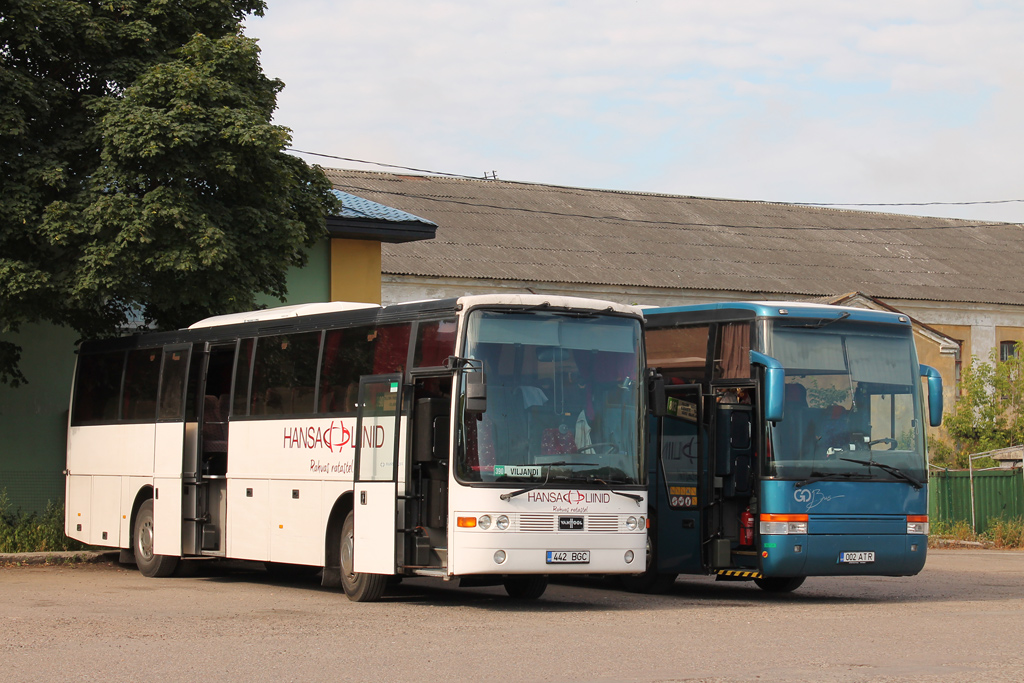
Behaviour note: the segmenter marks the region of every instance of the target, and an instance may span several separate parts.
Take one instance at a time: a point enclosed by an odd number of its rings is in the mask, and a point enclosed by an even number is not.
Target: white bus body
[[[577,298],[491,295],[382,307],[331,305],[210,318],[185,330],[83,344],[76,376],[68,438],[66,534],[88,544],[120,548],[149,575],[169,575],[180,557],[222,557],[322,569],[324,585],[342,585],[353,600],[376,600],[388,575],[458,577],[476,584],[503,582],[511,595],[533,598],[543,592],[547,574],[635,574],[644,570],[647,504],[644,474],[641,312],[634,307]]]

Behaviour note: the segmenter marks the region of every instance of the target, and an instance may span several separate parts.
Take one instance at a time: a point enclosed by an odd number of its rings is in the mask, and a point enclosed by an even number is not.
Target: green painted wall
[[[13,389],[0,385],[0,490],[6,490],[12,510],[41,511],[49,500],[62,503],[64,496],[64,479],[62,473],[65,466],[66,434],[69,397],[75,359],[74,350],[78,334],[71,330],[47,324],[23,326],[21,334],[3,336],[23,348],[21,366],[29,384]]]
[[[307,251],[308,261],[304,268],[291,268],[288,272],[288,294],[286,302],[267,296],[257,296],[257,305],[272,307],[304,303],[323,302],[330,301],[330,240],[325,239]]]

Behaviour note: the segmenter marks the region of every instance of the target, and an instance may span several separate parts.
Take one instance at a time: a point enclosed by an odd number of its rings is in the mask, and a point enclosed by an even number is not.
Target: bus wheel
[[[137,514],[132,536],[133,550],[138,568],[145,577],[166,577],[171,575],[177,567],[179,558],[172,556],[154,554],[154,545],[153,500],[146,500],[141,506]]]
[[[804,582],[806,577],[766,577],[764,578],[754,579],[755,584],[764,591],[772,593],[788,593],[793,591],[800,587]]]
[[[360,573],[356,573],[353,569],[354,531],[354,513],[350,511],[346,517],[343,525],[340,552],[341,582],[344,590],[349,599],[356,602],[372,602],[380,599],[387,584],[388,577],[384,575]]]
[[[628,591],[636,593],[654,594],[667,592],[674,584],[678,574],[671,573],[658,573],[652,570],[652,565],[655,555],[655,551],[650,532],[646,541],[645,572],[638,575],[624,575],[620,577],[621,584]]]
[[[543,575],[515,575],[506,577],[503,583],[506,591],[509,596],[516,599],[531,600],[541,597],[546,590],[548,583],[548,577]]]

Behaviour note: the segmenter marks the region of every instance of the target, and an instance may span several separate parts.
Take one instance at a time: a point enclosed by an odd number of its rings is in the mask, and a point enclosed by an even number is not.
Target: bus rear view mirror
[[[487,403],[486,379],[483,371],[477,372],[470,372],[466,374],[466,398],[465,411],[471,413],[482,413],[486,411]]]
[[[764,416],[767,421],[778,422],[783,419],[784,409],[784,399],[785,371],[782,365],[776,359],[756,351],[750,350],[750,363],[764,367],[764,384],[763,388],[764,406]]]
[[[929,421],[930,426],[937,427],[941,425],[943,409],[942,382],[941,376],[935,368],[921,363],[919,367],[921,377],[927,377],[928,393]]]

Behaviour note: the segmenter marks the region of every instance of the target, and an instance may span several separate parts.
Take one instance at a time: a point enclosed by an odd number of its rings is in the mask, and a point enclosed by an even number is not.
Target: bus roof
[[[639,307],[580,297],[552,296],[529,294],[487,294],[483,295],[468,295],[456,299],[457,305],[467,308],[482,306],[532,306],[574,309],[601,310],[640,317],[644,314]],[[388,308],[377,304],[339,301],[298,304],[210,317],[199,321],[189,326],[189,330],[227,325],[262,322],[315,315],[374,308]],[[389,305],[394,306],[435,303],[442,300],[422,300]]]
[[[837,318],[845,312],[850,320],[869,322],[879,322],[910,325],[910,319],[907,315],[888,311],[796,301],[737,301],[670,307],[644,308],[644,313],[650,323],[656,323],[659,317],[680,314],[738,311],[749,312],[751,317],[775,318],[790,317],[812,317]]]

